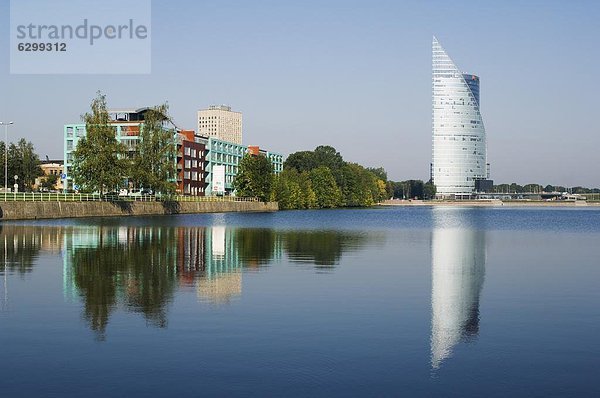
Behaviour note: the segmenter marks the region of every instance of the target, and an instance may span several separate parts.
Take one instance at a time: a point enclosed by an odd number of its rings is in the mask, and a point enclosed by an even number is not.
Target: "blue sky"
[[[406,1],[234,1],[218,2],[172,0],[152,2],[152,73],[148,75],[9,75],[9,0],[0,0],[0,30],[0,120],[15,120],[9,134],[33,141],[41,156],[62,157],[62,124],[79,121],[98,89],[106,93],[110,107],[139,107],[168,101],[174,118],[183,128],[195,128],[196,111],[213,103],[227,103],[244,114],[244,142],[287,154],[325,144],[335,146],[347,160],[370,166],[384,166],[391,179],[428,178],[431,149],[431,40],[434,33],[461,70],[481,77],[481,108],[488,136],[488,157],[495,182],[542,183],[600,186],[600,175],[597,164],[600,136],[595,117],[600,57],[598,46],[600,7],[595,1]]]

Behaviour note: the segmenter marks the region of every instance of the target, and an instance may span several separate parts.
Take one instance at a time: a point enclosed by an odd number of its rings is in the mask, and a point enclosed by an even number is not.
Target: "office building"
[[[431,170],[431,176],[439,197],[454,198],[469,198],[476,192],[476,186],[487,186],[475,182],[489,179],[489,168],[487,160],[486,134],[480,110],[480,80],[478,76],[461,72],[434,36],[432,49],[433,61],[432,87],[433,91],[433,151]]]
[[[211,105],[208,109],[198,110],[198,126],[197,133],[202,136],[210,137],[240,145],[242,144],[242,112],[231,111],[231,107],[224,105]]]

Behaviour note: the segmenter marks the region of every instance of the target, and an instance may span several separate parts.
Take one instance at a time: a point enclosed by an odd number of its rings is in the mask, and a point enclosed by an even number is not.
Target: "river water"
[[[133,218],[81,219],[0,224],[0,396],[6,396],[489,396],[599,396],[600,318],[600,210],[552,208],[407,208],[212,214]]]

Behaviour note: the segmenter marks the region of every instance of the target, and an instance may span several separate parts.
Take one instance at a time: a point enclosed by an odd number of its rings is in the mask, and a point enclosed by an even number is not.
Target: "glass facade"
[[[433,134],[433,154],[431,176],[436,187],[438,196],[443,197],[452,197],[470,195],[475,191],[475,180],[488,178],[487,171],[487,155],[485,130],[480,111],[480,102],[479,77],[469,74],[465,74],[460,71],[434,36],[432,50],[433,59],[432,66],[433,116],[432,120]]]

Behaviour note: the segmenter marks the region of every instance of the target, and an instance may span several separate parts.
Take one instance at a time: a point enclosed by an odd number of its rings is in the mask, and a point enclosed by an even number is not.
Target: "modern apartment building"
[[[268,158],[273,163],[273,169],[276,174],[280,173],[283,169],[283,155],[273,152],[262,150],[257,146],[246,146],[220,140],[211,137],[205,139],[207,151],[206,184],[206,195],[213,195],[214,179],[213,170],[214,166],[221,165],[225,166],[225,189],[226,193],[233,193],[233,181],[238,172],[240,162],[244,155],[248,153],[255,155],[259,154]]]
[[[177,139],[177,185],[176,192],[180,194],[196,196],[205,196],[205,187],[206,148],[204,142],[196,142],[195,132],[192,130],[184,130],[179,132]]]
[[[233,190],[232,182],[238,171],[238,167],[241,160],[247,151],[247,147],[242,145],[210,137],[206,139],[206,147],[208,151],[206,181],[206,195],[214,195],[213,189],[214,187],[214,179],[213,170],[214,166],[221,165],[225,166],[225,191],[230,194]]]
[[[211,105],[208,109],[198,110],[198,126],[197,131],[200,136],[215,138],[222,141],[226,141],[240,145],[242,144],[242,112],[231,111],[231,107],[224,105]]]
[[[214,166],[223,166],[225,172],[223,184],[225,189],[224,194],[233,194],[233,181],[239,170],[239,164],[244,155],[248,153],[265,156],[272,162],[275,173],[280,173],[283,169],[283,155],[265,150],[257,146],[248,147],[241,144],[198,134],[192,130],[182,130],[170,125],[164,128],[173,129],[176,146],[176,152],[171,156],[175,159],[177,172],[176,183],[176,193],[186,195],[203,196],[215,195],[213,170]],[[143,128],[144,114],[149,108],[123,109],[109,111],[111,123],[115,130],[115,135],[118,141],[124,144],[128,152],[127,156],[132,157],[137,149],[140,138],[140,132]],[[64,172],[66,176],[64,189],[69,190],[77,189],[72,180],[73,153],[80,139],[86,135],[85,124],[69,124],[64,126]]]
[[[115,135],[118,141],[125,146],[129,156],[135,152],[139,138],[140,129],[143,122],[143,116],[140,115],[148,109],[146,108],[134,110],[120,110],[110,111],[111,121],[111,125],[115,130]],[[84,123],[79,123],[75,124],[68,124],[64,126],[64,173],[66,177],[63,185],[65,190],[76,190],[78,187],[74,185],[72,176],[73,154],[80,139],[86,136],[86,127]]]
[[[432,121],[433,139],[431,177],[437,189],[437,196],[442,197],[461,198],[470,197],[481,186],[487,186],[482,182],[489,178],[489,166],[487,162],[486,134],[480,110],[480,80],[478,76],[461,72],[434,36],[432,48],[433,58],[432,66],[433,116]]]
[[[181,131],[169,122],[165,121],[164,127],[173,130],[173,139],[177,145],[177,153],[172,156],[177,163],[177,192],[183,194],[204,195],[204,176],[198,176],[198,172],[204,165],[205,150],[200,146],[195,145],[193,131]],[[150,108],[144,108],[132,109],[117,109],[109,110],[110,122],[115,131],[115,138],[126,147],[127,157],[132,157],[136,151],[140,138],[140,132],[143,127],[144,115]],[[73,154],[80,139],[86,136],[86,127],[84,123],[68,124],[64,126],[64,173],[66,177],[63,184],[64,190],[75,190],[79,187],[74,185],[72,176]],[[192,146],[197,151],[193,154],[197,161],[193,163],[192,156],[185,156],[186,150],[191,155]],[[191,143],[186,141],[190,138],[191,132]],[[192,182],[193,175],[196,179]],[[186,162],[184,158],[190,161]]]
[[[267,157],[271,162],[273,166],[274,173],[277,174],[283,171],[283,155],[262,149],[258,146],[248,146],[248,153],[256,156],[261,155]]]

